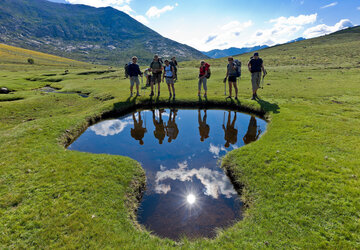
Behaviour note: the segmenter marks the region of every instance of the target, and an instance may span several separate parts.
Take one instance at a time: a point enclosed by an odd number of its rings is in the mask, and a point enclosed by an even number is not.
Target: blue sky
[[[227,0],[199,0],[195,1],[185,0],[171,0],[165,1],[155,0],[151,1],[145,0],[59,0],[74,4],[85,4],[97,7],[111,6],[126,13],[162,35],[169,38],[189,45],[203,51],[214,49],[223,49],[231,47],[249,47],[257,45],[273,45],[286,42],[299,37],[311,38],[334,32],[347,27],[360,24],[360,0],[340,0],[336,1],[328,0],[266,0],[235,0],[231,1]]]

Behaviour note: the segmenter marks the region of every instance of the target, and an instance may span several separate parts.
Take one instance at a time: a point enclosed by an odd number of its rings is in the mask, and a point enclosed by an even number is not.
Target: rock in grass
[[[0,94],[8,94],[10,92],[8,88],[4,87],[3,87],[1,88],[0,89]]]

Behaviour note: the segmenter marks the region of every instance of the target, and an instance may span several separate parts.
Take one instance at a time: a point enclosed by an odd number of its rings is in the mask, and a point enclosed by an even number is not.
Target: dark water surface
[[[266,128],[266,122],[254,116],[233,111],[215,110],[179,110],[162,109],[153,111],[149,110],[140,111],[115,119],[102,121],[88,128],[74,143],[70,145],[68,149],[94,153],[103,153],[128,156],[138,161],[146,171],[147,183],[147,188],[138,212],[138,221],[149,230],[162,237],[166,237],[177,240],[185,235],[190,238],[216,236],[216,227],[227,227],[242,218],[242,203],[229,179],[220,167],[219,159],[228,152],[258,139]]]

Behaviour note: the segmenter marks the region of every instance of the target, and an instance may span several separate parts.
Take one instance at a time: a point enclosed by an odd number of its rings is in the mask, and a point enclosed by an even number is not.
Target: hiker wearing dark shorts
[[[170,65],[174,67],[175,76],[174,78],[174,82],[178,81],[177,80],[177,68],[178,64],[176,60],[176,57],[175,56],[171,58]]]
[[[261,72],[263,72],[263,78],[266,74],[266,72],[263,65],[263,61],[260,57],[259,59],[259,54],[256,52],[255,51],[253,58],[249,61],[248,66],[248,68],[251,74],[252,87],[253,93],[252,100],[256,100],[254,99],[258,98],[257,93],[258,88],[260,87],[261,77]]]
[[[175,100],[175,91],[174,84],[175,72],[174,67],[170,65],[169,61],[166,58],[165,62],[164,71],[163,75],[162,82],[164,82],[164,78],[166,78],[166,82],[168,87],[169,93],[169,97],[170,99],[173,95],[173,100]],[[171,90],[172,88],[172,92],[171,94]]]
[[[204,96],[206,99],[207,95],[207,77],[209,70],[210,65],[204,61],[201,61],[201,64],[199,69],[200,73],[199,71],[198,91],[198,95],[200,98],[201,94],[201,86],[203,86],[205,92]]]
[[[140,96],[139,92],[139,88],[140,82],[138,76],[141,75],[142,77],[142,72],[141,72],[138,64],[137,63],[137,57],[136,56],[132,57],[132,63],[128,65],[128,72],[130,79],[130,95],[132,98],[133,94],[133,88],[136,83],[137,96]]]
[[[154,84],[158,83],[158,96],[160,96],[160,90],[161,76],[163,68],[163,66],[159,59],[158,55],[155,55],[154,58],[153,62],[150,64],[150,68],[152,72],[151,83],[151,92],[150,96],[153,96],[154,94],[154,89],[153,91],[154,85]]]
[[[238,98],[237,77],[237,66],[234,61],[233,57],[229,57],[228,60],[227,71],[225,79],[227,78],[228,79],[229,89],[229,96],[226,98],[231,98],[232,96],[232,86],[234,86],[235,92],[235,97],[236,101]]]

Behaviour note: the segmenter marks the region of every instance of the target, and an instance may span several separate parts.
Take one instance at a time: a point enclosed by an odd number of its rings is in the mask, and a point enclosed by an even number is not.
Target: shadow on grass
[[[280,108],[277,104],[273,103],[270,103],[264,100],[260,99],[256,99],[256,100],[260,105],[263,111],[264,110],[266,112],[280,113]]]

